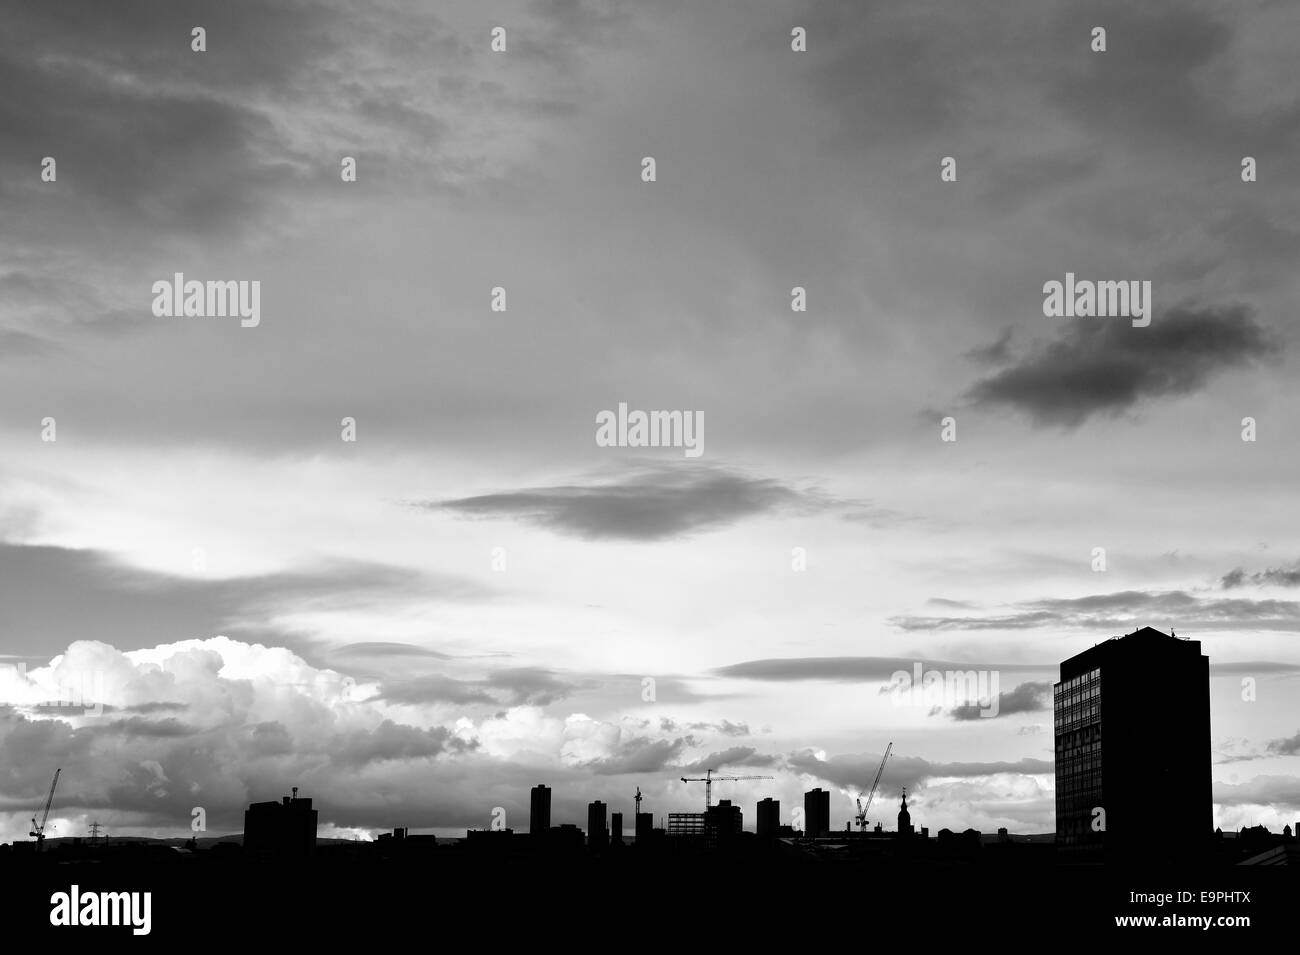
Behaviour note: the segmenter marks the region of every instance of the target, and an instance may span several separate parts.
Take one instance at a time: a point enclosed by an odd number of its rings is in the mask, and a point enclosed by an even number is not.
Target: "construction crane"
[[[705,777],[681,778],[682,782],[702,781],[706,783],[705,791],[706,795],[706,811],[711,807],[711,786],[714,781],[770,780],[775,777],[759,775],[733,776],[715,776],[712,769],[707,769]]]
[[[44,832],[56,787],[62,768],[58,768],[55,773],[39,824],[36,821],[35,817],[31,818],[33,828],[29,835],[36,838],[37,842],[36,847],[37,852],[41,852],[45,836]]]
[[[867,825],[867,814],[873,801],[886,763],[892,751],[892,740],[888,745],[880,764],[865,805],[862,801],[862,793],[857,794],[856,803],[858,811],[856,817],[860,832],[865,832]]]

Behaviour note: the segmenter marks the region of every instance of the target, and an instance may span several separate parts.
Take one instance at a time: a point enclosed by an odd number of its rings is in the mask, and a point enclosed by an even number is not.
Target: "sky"
[[[322,834],[367,837],[394,826],[450,834],[488,826],[496,809],[525,830],[530,786],[551,785],[554,821],[585,824],[585,803],[599,798],[630,821],[637,788],[654,816],[701,809],[703,771],[774,778],[715,785],[745,811],[770,794],[789,815],[814,786],[831,789],[831,826],[842,829],[892,741],[872,820],[890,827],[904,786],[916,826],[1046,833],[1054,828],[1051,692],[1062,659],[1146,624],[1200,641],[1210,659],[1215,825],[1280,827],[1300,819],[1300,541],[1291,506],[1300,466],[1295,356],[1300,190],[1288,176],[1300,146],[1294,56],[1300,9],[1288,2],[872,2],[868,0],[201,2],[12,0],[0,52],[0,519],[0,823],[0,842],[24,837],[56,767],[63,768],[49,833],[187,835],[200,807],[211,835],[239,831],[245,806],[299,789],[321,810]],[[1079,279],[1150,281],[1153,321],[1045,316],[1044,283]],[[186,279],[260,282],[260,319],[154,315],[154,282]],[[620,407],[695,414],[703,451],[599,444],[597,418]],[[890,689],[917,665],[996,674],[999,712]]]

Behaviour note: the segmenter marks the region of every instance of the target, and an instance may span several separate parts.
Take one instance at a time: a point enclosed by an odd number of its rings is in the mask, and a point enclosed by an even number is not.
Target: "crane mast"
[[[40,823],[33,817],[32,822],[33,829],[29,834],[37,839],[36,851],[41,852],[45,836],[44,832],[58,780],[61,773],[61,768],[57,768],[44,807]]]
[[[888,745],[880,764],[865,805],[863,804],[860,792],[855,802],[858,808],[857,819],[860,832],[865,832],[867,824],[867,814],[874,799],[886,763],[892,751],[892,740]]]

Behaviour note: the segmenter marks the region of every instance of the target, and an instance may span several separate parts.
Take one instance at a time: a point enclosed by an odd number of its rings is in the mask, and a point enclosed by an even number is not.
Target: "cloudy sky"
[[[0,654],[0,841],[23,838],[56,766],[64,768],[50,833],[76,835],[94,818],[116,833],[188,834],[193,807],[204,807],[210,832],[239,831],[245,804],[302,788],[332,832],[365,834],[397,825],[448,833],[487,825],[495,806],[524,829],[529,786],[551,784],[556,821],[583,822],[591,798],[630,816],[637,786],[655,815],[701,807],[703,792],[677,779],[712,769],[775,779],[716,786],[715,798],[780,797],[785,821],[806,788],[830,787],[832,826],[842,827],[891,740],[880,813],[889,826],[904,785],[918,826],[1049,831],[1054,827],[1050,686],[1064,657],[1143,624],[1200,639],[1210,657],[1216,825],[1281,824],[1300,818],[1300,538],[1292,505],[1300,468],[1296,352],[1300,9],[1294,3],[872,2],[865,0],[450,0],[143,2],[13,0],[0,50]],[[1113,319],[1045,318],[1042,285],[1066,276],[1152,282],[1151,326]],[[154,316],[152,284],[180,272],[190,279],[260,281],[262,320]],[[1002,694],[997,718],[891,694],[890,674],[917,664],[996,670]],[[702,414],[704,450],[597,446],[595,416],[620,405]],[[105,704],[99,715],[48,705],[72,685]],[[1093,26],[1107,28],[1107,52],[1091,51]],[[506,27],[507,52],[490,50],[494,26]],[[1257,160],[1258,182],[1241,181],[1244,156]],[[807,312],[791,311],[793,287],[807,289]],[[191,50],[192,27],[206,28],[206,53]],[[807,52],[791,51],[792,28],[806,29]]]

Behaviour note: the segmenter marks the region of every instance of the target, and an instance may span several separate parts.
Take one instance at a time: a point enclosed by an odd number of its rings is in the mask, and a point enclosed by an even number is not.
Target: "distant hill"
[[[110,836],[100,838],[95,844],[102,845],[145,844],[181,848],[189,844],[189,839],[180,837],[162,838],[131,836]],[[198,837],[195,844],[201,850],[219,843],[231,843],[242,846],[243,834],[228,834],[230,835]],[[83,846],[91,844],[89,837],[47,837],[44,842],[47,850],[56,848],[61,845],[72,845],[79,844]],[[334,838],[318,838],[317,846],[349,845],[353,840]]]

